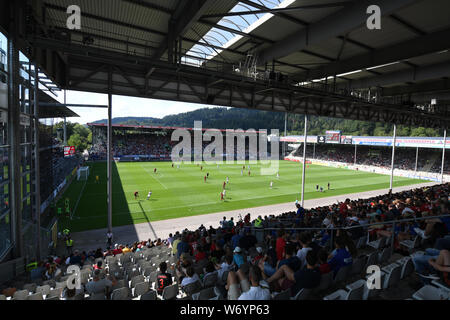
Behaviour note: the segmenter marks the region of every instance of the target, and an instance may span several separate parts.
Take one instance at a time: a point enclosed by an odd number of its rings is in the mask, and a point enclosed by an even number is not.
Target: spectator
[[[157,291],[160,296],[163,292],[164,288],[172,284],[172,276],[171,274],[166,272],[167,270],[167,266],[166,262],[161,262],[159,266],[159,273],[158,273],[156,281],[157,285]]]

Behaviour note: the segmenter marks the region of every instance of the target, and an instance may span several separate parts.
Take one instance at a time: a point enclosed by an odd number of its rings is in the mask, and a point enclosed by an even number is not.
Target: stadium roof
[[[39,105],[39,119],[54,118],[60,118],[79,117],[79,115],[70,109],[66,107],[61,104],[56,100],[44,92],[40,90],[39,93],[39,103],[45,103],[54,104],[53,106],[45,105]]]
[[[446,0],[360,0],[334,2],[330,0],[190,0],[46,0],[33,3],[33,32],[26,40],[38,50],[50,50],[55,53],[51,58],[40,60],[40,64],[63,88],[78,90],[247,108],[386,122],[411,125],[447,127],[450,117],[448,110],[450,98],[450,53],[449,20],[450,2]],[[370,30],[366,27],[367,7],[376,3],[382,10],[381,30]],[[67,7],[75,4],[81,7],[82,30],[67,30]],[[259,81],[267,67],[288,77],[283,81]],[[248,73],[256,68],[257,75]]]

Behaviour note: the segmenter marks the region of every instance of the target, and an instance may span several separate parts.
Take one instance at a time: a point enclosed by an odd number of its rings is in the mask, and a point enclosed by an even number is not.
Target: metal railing
[[[284,230],[285,231],[323,231],[321,230],[331,231],[330,238],[330,242],[331,250],[333,247],[333,235],[335,230],[349,230],[359,228],[367,229],[371,226],[380,225],[392,225],[392,229],[395,230],[396,225],[400,223],[410,222],[414,222],[433,219],[440,218],[450,218],[450,213],[445,215],[431,216],[417,218],[403,219],[399,220],[383,221],[379,222],[360,225],[340,227],[284,227],[276,227],[258,228],[253,226],[243,227],[246,228],[250,228],[254,232],[264,232],[264,238],[267,234],[266,231]],[[392,232],[391,241],[391,247],[393,251],[393,245],[395,238],[395,232]]]

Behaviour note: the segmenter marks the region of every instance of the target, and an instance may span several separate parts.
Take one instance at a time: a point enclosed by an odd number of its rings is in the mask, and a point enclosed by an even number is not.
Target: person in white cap
[[[243,256],[241,248],[237,246],[234,250],[233,253],[234,253],[233,258],[233,262],[237,265],[238,269],[245,261],[244,256]]]

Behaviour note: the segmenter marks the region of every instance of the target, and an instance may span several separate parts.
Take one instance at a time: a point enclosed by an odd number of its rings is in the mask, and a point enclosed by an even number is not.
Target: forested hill
[[[164,118],[138,117],[119,117],[113,119],[113,124],[142,125],[193,127],[195,121],[202,121],[203,128],[231,129],[268,129],[270,135],[270,129],[279,129],[282,136],[284,129],[284,124],[285,114],[280,112],[274,112],[235,108],[204,108],[189,112],[166,116]],[[343,134],[347,135],[384,136],[392,135],[393,126],[388,124],[350,120],[311,116],[308,123],[308,133],[312,135],[323,134],[327,130],[341,130]],[[397,136],[442,136],[443,133],[438,130],[430,128],[397,126]],[[287,129],[289,134],[303,134],[304,116],[300,114],[289,114]],[[93,123],[106,123],[106,119],[102,120],[96,121]]]

